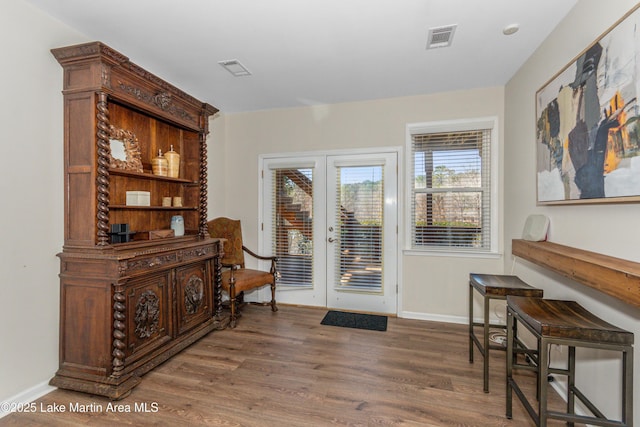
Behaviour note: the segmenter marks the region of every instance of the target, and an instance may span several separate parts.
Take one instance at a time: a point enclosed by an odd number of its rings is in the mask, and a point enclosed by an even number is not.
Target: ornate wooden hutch
[[[60,367],[50,384],[58,387],[107,396],[116,399],[124,397],[140,380],[140,376],[208,333],[223,326],[220,314],[220,259],[222,248],[221,240],[210,238],[207,229],[207,160],[206,139],[209,116],[218,112],[215,108],[194,98],[131,62],[127,57],[99,42],[53,49],[52,53],[64,69],[64,144],[65,204],[64,245],[60,258]],[[176,177],[153,175],[150,160],[159,153],[169,151],[171,147],[180,155],[180,174]],[[184,221],[184,236],[171,236],[170,223],[175,215]],[[148,195],[148,203],[127,201],[127,192],[141,192]],[[169,206],[162,201],[180,197],[183,203]]]

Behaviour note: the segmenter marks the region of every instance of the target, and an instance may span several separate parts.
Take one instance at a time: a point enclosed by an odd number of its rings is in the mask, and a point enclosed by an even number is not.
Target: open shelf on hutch
[[[109,174],[112,175],[127,176],[133,178],[135,178],[164,181],[188,184],[198,184],[198,181],[191,181],[186,179],[155,175],[151,173],[145,172],[137,172],[114,168],[109,168]]]
[[[195,210],[198,208],[194,206],[189,207],[189,206],[176,207],[170,206],[142,206],[120,205],[109,205],[109,209],[124,210],[155,210],[176,211],[191,210]]]
[[[123,251],[127,250],[151,248],[160,245],[165,246],[174,245],[178,245],[189,242],[198,241],[198,235],[193,233],[190,229],[190,231],[186,231],[184,236],[174,237],[168,237],[149,240],[149,239],[134,240],[127,242],[117,243],[113,243],[110,245],[113,250],[118,251]]]
[[[136,136],[143,172],[109,167],[110,183],[109,224],[128,224],[130,230],[141,232],[156,230],[169,229],[172,216],[178,214],[183,215],[185,230],[197,232],[200,225],[198,209],[200,201],[200,186],[199,182],[200,146],[198,133],[150,115],[110,99],[108,105],[110,124],[131,133]],[[151,174],[151,160],[161,152],[165,153],[172,148],[180,155],[179,178]],[[150,206],[132,206],[125,203],[126,191],[145,191],[150,193]],[[163,197],[181,197],[183,206],[162,206]]]

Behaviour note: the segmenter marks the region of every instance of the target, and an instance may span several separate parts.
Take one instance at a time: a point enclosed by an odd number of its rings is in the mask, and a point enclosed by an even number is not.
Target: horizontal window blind
[[[278,266],[279,276],[277,280],[279,285],[307,288],[313,288],[313,168],[284,168],[275,170],[272,196],[273,200],[272,249],[278,258]]]
[[[337,234],[338,240],[335,245],[335,252],[337,271],[336,283],[338,288],[378,293],[382,291],[382,265],[383,237],[382,232],[384,199],[383,194],[383,166],[345,166],[337,168],[337,177],[336,206],[338,210],[335,217],[340,218]]]
[[[465,131],[412,134],[412,187],[411,204],[412,228],[411,232],[412,248],[418,248],[491,249],[491,191],[490,162],[491,128]]]

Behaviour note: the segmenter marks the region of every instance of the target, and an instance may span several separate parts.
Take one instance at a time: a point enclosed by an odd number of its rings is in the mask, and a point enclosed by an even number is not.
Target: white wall
[[[370,101],[225,115],[225,157],[227,192],[225,203],[227,216],[242,219],[244,237],[249,247],[258,248],[258,158],[259,154],[400,146],[405,144],[406,124],[455,119],[494,116],[498,117],[499,136],[502,141],[503,106],[504,88],[488,88],[476,90]],[[401,299],[401,316],[467,322],[467,309],[468,272],[502,272],[502,257],[490,259],[414,256],[402,256]]]
[[[227,191],[226,170],[226,149],[225,145],[226,133],[225,119],[221,112],[209,118],[209,128],[210,132],[207,138],[208,195],[207,214],[209,220],[217,217],[226,215],[225,208],[225,203]]]
[[[550,240],[565,245],[640,262],[640,253],[638,249],[640,204],[594,205],[536,207],[535,132],[535,92],[637,3],[631,0],[608,2],[593,0],[580,0],[566,18],[511,80],[505,88],[505,213],[505,253],[511,252],[511,238],[519,238],[526,216],[531,213],[543,213],[551,218]],[[542,287],[549,298],[575,300],[600,317],[639,336],[640,332],[640,309],[521,260],[517,260],[514,272],[529,283]],[[578,352],[579,363],[578,368],[579,385],[584,385],[584,391],[609,414],[619,414],[617,398],[619,388],[617,364],[610,354],[591,352]],[[640,363],[635,355],[635,421],[640,423]],[[512,256],[505,256],[505,270],[511,270]],[[566,356],[553,352],[554,361]]]
[[[55,372],[58,366],[59,262],[56,256],[61,250],[63,242],[63,140],[62,69],[48,50],[54,47],[88,41],[82,35],[45,15],[21,0],[14,0],[0,4],[0,50],[4,58],[1,75],[3,101],[0,105],[0,116],[2,120],[2,166],[0,170],[0,192],[3,202],[0,210],[2,229],[0,266],[0,300],[2,304],[0,319],[2,325],[0,359],[0,401],[4,401],[30,388],[45,385]]]

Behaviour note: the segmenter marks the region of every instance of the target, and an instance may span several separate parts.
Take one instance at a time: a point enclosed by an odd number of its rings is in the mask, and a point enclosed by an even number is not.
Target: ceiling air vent
[[[242,64],[236,59],[231,60],[219,61],[219,64],[233,75],[237,77],[244,76],[248,76],[252,73]]]
[[[430,49],[450,46],[452,42],[453,36],[455,32],[457,25],[450,25],[441,27],[430,28],[428,34],[427,49]]]

